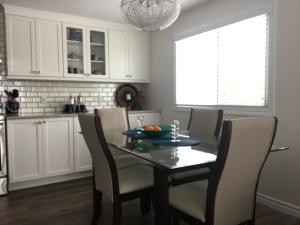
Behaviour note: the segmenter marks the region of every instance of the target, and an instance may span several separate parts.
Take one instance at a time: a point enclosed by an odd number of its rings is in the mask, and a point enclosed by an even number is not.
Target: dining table
[[[106,133],[106,140],[108,145],[115,148],[150,162],[153,166],[154,186],[154,199],[155,225],[169,225],[171,219],[169,209],[169,197],[170,175],[173,174],[196,169],[205,168],[213,168],[217,158],[219,142],[218,138],[204,135],[191,142],[194,145],[189,145],[190,138],[185,136],[180,137],[174,142],[167,138],[155,137],[151,137],[128,135],[128,133],[122,133],[118,132],[114,132]],[[286,147],[279,147],[273,146],[270,152],[277,152],[289,149]]]

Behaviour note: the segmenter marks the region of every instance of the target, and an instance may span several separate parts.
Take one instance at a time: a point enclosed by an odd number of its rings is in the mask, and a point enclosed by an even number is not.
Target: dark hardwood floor
[[[84,179],[69,182],[33,188],[11,192],[6,196],[0,197],[0,225],[89,225],[92,214],[92,183],[91,179]],[[258,205],[257,210],[257,225],[300,225],[300,220],[265,207]],[[137,201],[123,203],[122,225],[149,225],[154,224],[153,216],[153,212],[148,213],[146,216],[142,217],[140,213],[139,202]],[[110,225],[111,213],[111,207],[108,201],[104,198],[102,214],[98,225]]]

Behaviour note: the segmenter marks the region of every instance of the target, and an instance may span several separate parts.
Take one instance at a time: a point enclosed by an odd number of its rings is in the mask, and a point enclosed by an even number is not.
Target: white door
[[[108,77],[108,70],[107,65],[108,67],[108,63],[107,43],[108,45],[107,36],[107,30],[102,28],[90,27],[88,27],[87,30],[87,52],[88,58],[87,56],[88,66],[88,76],[92,78],[101,79],[109,78]]]
[[[8,75],[28,76],[32,76],[36,75],[36,54],[35,41],[34,22],[33,18],[18,16],[10,15],[6,15],[6,30],[7,52]]]
[[[92,159],[88,148],[82,134],[81,135],[81,130],[79,122],[77,117],[74,117],[74,143],[75,167],[75,171],[78,172],[89,170],[93,169],[92,168]]]
[[[66,174],[74,172],[73,153],[73,123],[72,118],[66,117],[68,118],[55,118],[47,119],[43,121],[43,139],[44,161],[44,165],[45,177]]]
[[[62,49],[62,27],[60,22],[56,22],[47,20],[43,20],[37,19],[36,22],[36,40],[37,62],[37,72],[38,76],[57,77],[63,77]]]
[[[128,32],[114,30],[110,30],[109,33],[109,66],[110,78],[113,79],[126,79],[128,75],[127,73],[128,71],[127,65],[128,55]]]
[[[78,25],[74,24],[69,24],[63,23],[63,46],[64,76],[72,78],[81,78],[85,77],[88,73],[87,46],[87,39],[86,30],[85,26]]]
[[[14,121],[8,121],[7,126],[8,155],[9,163],[9,178],[11,183],[22,181],[26,181],[41,178],[43,177],[43,162],[42,139],[42,126],[39,120],[16,120]]]
[[[135,80],[148,81],[149,81],[149,38],[148,33],[142,32],[129,32],[129,54],[128,69],[129,69],[128,73],[130,77],[131,78]]]

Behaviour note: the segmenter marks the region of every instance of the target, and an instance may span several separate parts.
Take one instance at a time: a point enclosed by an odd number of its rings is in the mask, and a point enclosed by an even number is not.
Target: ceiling
[[[51,11],[69,14],[88,17],[115,22],[123,22],[122,18],[120,14],[119,5],[121,0],[0,0],[0,4],[6,4],[24,7],[43,10]],[[208,0],[179,0],[181,3],[181,7],[182,11],[185,11]]]

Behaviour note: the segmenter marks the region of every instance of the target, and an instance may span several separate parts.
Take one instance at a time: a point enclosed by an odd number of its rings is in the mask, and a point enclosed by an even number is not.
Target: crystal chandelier
[[[147,31],[152,31],[161,30],[166,28],[172,24],[178,17],[180,12],[180,7],[179,0],[122,0],[120,5],[122,13],[128,23],[139,29]]]

